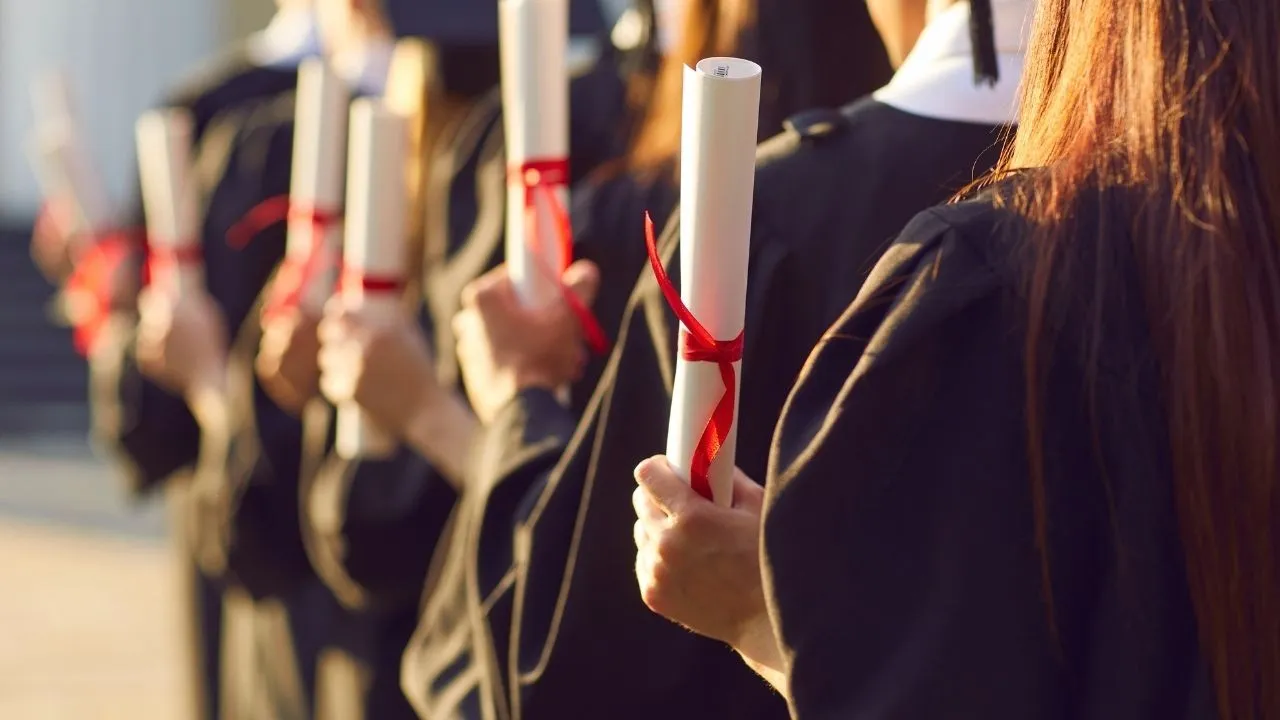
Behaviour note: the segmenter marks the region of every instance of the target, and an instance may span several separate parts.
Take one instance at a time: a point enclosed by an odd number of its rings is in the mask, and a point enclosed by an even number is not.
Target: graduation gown
[[[911,223],[878,265],[862,293],[813,353],[780,421],[769,474],[763,541],[771,613],[788,661],[793,711],[798,718],[887,717],[1205,719],[1216,718],[1185,576],[1158,369],[1148,341],[1141,292],[1121,226],[1108,231],[1106,247],[1096,243],[1097,205],[1072,214],[1080,230],[1069,245],[1087,257],[1058,282],[1051,318],[1059,326],[1044,389],[1046,555],[1038,552],[1027,449],[1024,351],[1026,321],[1024,223],[982,200],[926,212]],[[1089,326],[1105,317],[1093,387],[1087,381]],[[1052,602],[1044,594],[1042,561],[1047,561]],[[1133,206],[1108,216],[1133,217]]]
[[[119,318],[106,341],[90,361],[91,431],[96,444],[112,456],[124,476],[126,484],[134,497],[146,495],[175,473],[194,464],[199,448],[199,430],[184,401],[141,376],[132,355],[134,317],[126,314]],[[193,117],[193,142],[200,167],[200,185],[211,193],[222,172],[243,173],[230,162],[235,144],[230,140],[245,117],[235,111],[294,88],[297,70],[256,65],[248,45],[243,43],[215,59],[167,96],[165,105],[187,109]],[[236,220],[224,218],[214,226],[206,219],[204,251],[212,284],[231,279],[214,270],[227,256],[233,264],[239,260],[223,240],[226,229]],[[146,228],[140,200],[130,212],[130,226]],[[221,207],[207,200],[206,210],[222,213]],[[252,302],[251,294],[247,303],[243,298],[236,303],[243,308]],[[214,128],[216,136],[206,143],[206,135]],[[218,291],[211,288],[217,301]]]
[[[724,645],[696,637],[649,612],[640,601],[633,576],[631,473],[637,462],[664,449],[678,325],[647,271],[630,297],[613,353],[579,424],[545,392],[528,391],[507,407],[487,433],[476,490],[463,500],[458,539],[406,657],[406,687],[424,716],[526,718],[781,717],[786,707]],[[945,199],[995,162],[1001,127],[921,118],[869,99],[842,110],[813,112],[791,119],[786,133],[762,147],[758,164],[751,247],[737,464],[755,477],[764,477],[769,438],[789,388],[814,342],[838,315],[897,229],[921,208]],[[660,250],[674,278],[678,276],[678,228],[673,225],[664,236]]]
[[[394,674],[376,671],[397,655],[412,624],[411,615],[396,624],[375,611],[354,613],[343,606],[311,567],[304,518],[311,518],[300,499],[304,451],[303,423],[276,406],[259,383],[254,368],[261,339],[260,313],[270,294],[263,290],[283,255],[288,226],[282,223],[263,229],[245,249],[255,249],[266,264],[247,266],[238,278],[253,307],[237,307],[227,314],[239,327],[228,364],[228,392],[231,420],[225,436],[204,438],[194,486],[195,518],[207,571],[222,576],[229,586],[227,646],[235,661],[225,680],[227,712],[231,717],[268,720],[312,717],[337,720],[413,718]],[[238,219],[263,200],[289,193],[295,110],[293,93],[285,93],[258,110],[240,140],[264,156],[252,199],[239,208]]]
[[[415,451],[402,447],[392,459],[347,461],[331,453],[332,409],[326,405],[307,409],[307,462],[313,470],[304,470],[304,509],[314,515],[307,523],[307,543],[315,566],[344,603],[353,608],[408,609],[415,619],[434,548],[453,509],[456,496],[452,488]],[[462,287],[501,262],[504,248],[506,165],[500,96],[496,88],[481,98],[436,144],[440,151],[430,161],[422,281],[424,300],[421,322],[433,344],[438,381],[445,387],[461,389],[451,319],[459,310]],[[581,179],[620,153],[619,116],[624,107],[623,89],[610,55],[605,55],[591,71],[571,81],[571,180]]]

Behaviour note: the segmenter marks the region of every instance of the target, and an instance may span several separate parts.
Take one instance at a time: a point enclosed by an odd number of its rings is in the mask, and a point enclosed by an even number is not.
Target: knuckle
[[[658,533],[653,539],[653,551],[655,558],[654,576],[661,572],[668,577],[674,567],[678,567],[685,554],[685,543],[684,534],[677,528],[668,528]]]

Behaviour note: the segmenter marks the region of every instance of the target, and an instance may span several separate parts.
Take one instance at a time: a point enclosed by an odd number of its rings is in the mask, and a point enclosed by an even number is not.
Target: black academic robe
[[[132,356],[132,319],[127,316],[90,361],[92,428],[95,443],[111,454],[125,477],[126,485],[134,496],[146,495],[175,473],[194,464],[199,448],[199,429],[183,401],[140,375]],[[203,192],[210,193],[224,170],[240,173],[230,161],[235,148],[228,138],[237,132],[236,126],[245,119],[235,111],[292,89],[296,84],[297,70],[254,65],[247,45],[240,45],[219,56],[167,95],[163,105],[187,109],[193,117],[193,140]],[[207,219],[202,239],[206,263],[216,268],[228,256],[235,265],[234,249],[226,247],[222,233],[235,221],[225,219],[213,224]],[[140,199],[130,211],[130,226],[145,228]],[[210,269],[210,282],[215,285],[235,277]],[[204,206],[211,212],[225,212],[210,200]],[[241,299],[236,304],[243,308],[253,300]],[[212,128],[216,133],[207,143],[206,136]],[[221,290],[211,287],[216,301]]]
[[[635,220],[648,212],[656,217],[667,218],[675,209],[679,200],[678,180],[674,167],[668,166],[651,173],[639,174],[611,170],[593,176],[574,188],[573,219],[575,259],[589,260],[598,266],[602,282],[591,308],[593,315],[611,343],[615,339],[631,293],[630,283],[617,280],[634,277],[647,261],[643,225]],[[582,378],[571,387],[571,407],[576,417],[582,413],[608,360],[608,352],[590,355]]]
[[[647,270],[636,285],[621,323],[617,343],[580,424],[543,391],[523,392],[489,429],[479,463],[478,483],[463,502],[458,539],[406,657],[406,685],[424,716],[546,719],[568,717],[707,717],[770,718],[786,716],[786,706],[722,644],[699,638],[649,612],[640,601],[633,573],[631,473],[638,461],[664,450],[675,358],[677,323]],[[788,122],[789,130],[760,149],[753,213],[737,464],[754,477],[764,478],[769,439],[787,392],[813,343],[838,315],[900,225],[924,207],[947,198],[995,162],[1001,128],[925,119],[867,99],[841,111],[807,113]],[[661,243],[661,253],[678,283],[678,229],[673,222]]]
[[[210,550],[198,525],[192,522],[189,476],[201,449],[201,432],[184,401],[139,374],[133,352],[136,315],[120,313],[89,359],[92,432],[96,445],[113,456],[133,496],[142,497],[165,484],[170,490],[169,499],[179,518],[178,536],[184,560],[192,561],[190,595],[199,655],[202,717],[220,717],[222,589],[193,565]],[[244,132],[253,114],[252,106],[276,88],[294,83],[294,73],[228,63],[222,72],[212,72],[187,85],[173,100],[194,112],[197,126],[193,154],[197,167],[195,177],[202,210],[201,242],[208,291],[234,327],[254,300],[251,288],[270,267],[281,247],[265,240],[245,249],[228,245],[225,234],[247,206],[265,191],[250,179],[261,176],[262,142]]]
[[[1147,339],[1142,297],[1121,226],[1108,233],[1106,247],[1096,244],[1097,206],[1074,214],[1080,230],[1069,247],[1090,256],[1076,273],[1058,279],[1052,321],[1059,328],[1043,394],[1046,552],[1038,552],[1027,448],[1025,378],[1025,223],[980,200],[924,212],[902,232],[854,303],[817,347],[790,399],[779,426],[770,469],[764,521],[765,577],[771,612],[788,663],[793,713],[800,719],[868,717],[1202,719],[1217,716],[1200,652],[1180,541],[1158,370]],[[1089,349],[1086,329],[1097,318],[1107,319],[1099,345]],[[1043,562],[1049,571],[1052,603],[1046,602]],[[1085,377],[1093,360],[1098,361],[1091,388]],[[1132,207],[1110,217],[1133,217]]]
[[[412,615],[388,618],[376,610],[352,611],[341,604],[313,568],[307,548],[309,509],[300,499],[304,454],[303,423],[274,404],[256,377],[254,367],[261,339],[260,311],[267,300],[270,274],[283,257],[287,226],[283,222],[266,228],[245,246],[267,263],[245,267],[237,280],[254,305],[229,310],[228,318],[238,329],[228,368],[229,425],[225,437],[205,437],[194,484],[197,511],[193,525],[200,529],[202,556],[212,559],[206,570],[221,575],[237,595],[231,606],[243,630],[236,633],[232,647],[246,656],[227,680],[229,711],[248,718],[412,719],[412,711],[399,688],[398,675],[380,670],[399,655],[402,639],[412,629]],[[293,93],[285,93],[259,108],[236,144],[255,147],[263,162],[256,170],[254,200],[238,209],[240,218],[262,200],[289,193],[295,110]]]
[[[308,462],[315,462],[313,474],[304,471],[304,508],[321,514],[308,523],[308,545],[315,566],[341,599],[352,607],[409,608],[416,615],[434,547],[453,508],[456,494],[428,463],[407,447],[388,460],[347,461],[331,453],[331,408],[308,409]],[[462,287],[501,262],[504,248],[506,165],[500,97],[496,88],[482,98],[446,133],[429,165],[422,285],[424,302],[421,320],[436,356],[438,381],[445,387],[461,389],[451,319],[460,309]],[[620,154],[619,119],[624,107],[623,87],[607,54],[593,70],[571,81],[571,181],[581,178]]]

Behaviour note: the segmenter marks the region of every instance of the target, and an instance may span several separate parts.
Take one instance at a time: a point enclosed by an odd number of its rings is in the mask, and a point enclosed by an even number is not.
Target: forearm
[[[405,441],[437,470],[456,491],[461,492],[465,485],[474,445],[479,435],[480,425],[467,403],[454,393],[444,393],[439,400],[423,407],[405,430]]]
[[[183,395],[188,407],[203,431],[217,430],[226,427],[230,410],[225,378],[225,371],[212,369],[193,382]]]
[[[735,649],[747,665],[784,696],[788,696],[788,681],[783,655],[771,623],[766,615],[758,618],[745,629],[740,639],[734,643]]]

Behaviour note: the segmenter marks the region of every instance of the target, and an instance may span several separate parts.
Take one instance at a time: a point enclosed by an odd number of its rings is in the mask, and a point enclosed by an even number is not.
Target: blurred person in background
[[[380,616],[347,612],[318,578],[308,560],[299,508],[303,429],[298,419],[274,403],[255,375],[263,310],[273,296],[262,292],[283,254],[285,225],[261,226],[259,213],[289,194],[295,99],[292,90],[245,109],[226,136],[248,162],[216,189],[235,201],[210,205],[210,215],[227,224],[206,237],[206,246],[230,243],[247,262],[225,273],[235,281],[234,292],[200,305],[179,303],[172,322],[147,345],[151,375],[188,390],[197,383],[216,388],[193,404],[202,430],[190,518],[203,566],[228,584],[224,714],[233,718],[392,718],[413,716],[392,673],[376,672],[379,654],[388,655],[385,623]],[[387,90],[396,37],[417,36],[429,31],[428,7],[412,0],[389,0],[384,3],[325,0],[317,9],[327,60],[354,96],[379,97]],[[421,72],[407,74],[421,95]],[[389,654],[398,655],[400,647],[392,635]]]
[[[550,390],[579,376],[577,366],[551,351],[547,338],[571,338],[577,328],[568,312],[532,314],[510,301],[510,284],[498,272],[477,284],[462,344],[477,353],[465,368],[469,393],[509,393],[496,421],[487,429],[484,461],[497,471],[490,503],[504,502],[478,525],[474,547],[513,547],[509,565],[479,563],[469,579],[489,606],[501,607],[500,594],[514,586],[513,618],[497,618],[473,633],[510,649],[512,703],[520,717],[552,717],[589,706],[593,714],[627,718],[677,712],[681,717],[726,716],[757,687],[720,642],[697,640],[678,627],[659,628],[641,600],[660,605],[661,598],[635,593],[635,572],[619,557],[632,557],[632,542],[648,547],[645,534],[632,535],[631,489],[613,480],[665,445],[679,325],[658,282],[646,271],[628,302],[617,347],[579,424],[555,402]],[[763,471],[772,432],[789,388],[812,346],[843,309],[896,230],[916,212],[957,192],[993,165],[1016,117],[1016,93],[1022,69],[1023,30],[1033,7],[1027,0],[964,3],[879,0],[866,3],[810,4],[818,40],[790,42],[790,48],[850,45],[852,32],[878,33],[898,71],[881,89],[843,109],[812,109],[788,119],[785,133],[761,147],[753,208],[738,424],[738,464]],[[680,228],[673,222],[651,262],[676,264]],[[861,25],[830,23],[837,8],[863,11]],[[782,704],[762,696],[750,711],[784,716]],[[749,540],[724,553],[754,561],[757,549]],[[782,27],[761,4],[763,29]],[[483,609],[442,616],[474,621]],[[783,12],[796,15],[804,8],[792,3]],[[513,627],[509,644],[501,632]]]
[[[785,711],[742,667],[716,659],[721,650],[686,638],[653,639],[643,611],[621,620],[615,614],[583,610],[573,618],[586,632],[556,649],[582,658],[566,676],[580,673],[577,683],[547,684],[528,672],[537,658],[527,654],[539,630],[520,624],[521,602],[533,602],[539,614],[547,609],[547,595],[522,596],[512,571],[512,521],[528,516],[533,473],[497,484],[518,453],[505,454],[517,445],[530,455],[551,455],[561,440],[537,427],[527,435],[514,426],[489,431],[479,470],[474,469],[451,531],[451,545],[437,549],[438,577],[405,662],[405,685],[423,717],[645,717],[676,712],[681,705],[707,716],[771,717]],[[707,56],[738,54],[761,61],[769,69],[761,128],[775,127],[789,114],[816,103],[831,103],[872,90],[889,75],[889,64],[861,6],[806,7],[709,1],[685,3],[682,14],[654,14],[674,24],[653,34],[671,43],[630,139],[627,154],[575,187],[575,251],[600,263],[606,273],[579,262],[565,275],[565,283],[587,303],[604,277],[594,308],[605,331],[612,335],[619,325],[627,295],[644,265],[642,214],[647,206],[669,213],[677,199],[682,67]],[[678,667],[697,667],[698,683],[707,689],[655,693],[644,679],[657,670],[647,662],[634,679],[649,689],[632,692],[623,678],[636,647],[645,655],[670,643],[683,646]],[[590,396],[598,366],[584,376],[560,379],[573,382],[572,409],[563,412],[570,427]],[[538,348],[550,354],[577,352],[575,330],[538,337]],[[612,598],[632,587],[622,573],[615,589],[592,580],[585,591]],[[829,64],[856,70],[815,82],[814,71]],[[493,420],[494,405],[476,404],[483,420]],[[527,329],[499,328],[493,332],[529,338]],[[551,314],[570,323],[574,317],[560,306]],[[487,400],[467,381],[473,399]],[[463,364],[475,359],[460,347]],[[509,378],[490,378],[504,388]]]
[[[689,498],[661,458],[636,472],[651,501],[637,503],[645,536],[640,582],[662,610],[688,626],[735,643],[790,700],[795,717],[1280,719],[1280,512],[1277,457],[1280,349],[1280,191],[1275,113],[1280,103],[1280,4],[1253,0],[1112,2],[1107,0],[1039,0],[1017,134],[987,190],[963,202],[928,210],[904,227],[850,307],[816,347],[777,427],[765,498],[756,490],[731,512]],[[760,627],[749,646],[727,628]],[[750,561],[730,549],[746,541],[754,550]]]
[[[222,605],[220,587],[198,570],[183,520],[187,482],[200,432],[183,400],[140,374],[134,347],[137,326],[136,297],[142,283],[145,229],[139,193],[121,231],[89,240],[91,249],[81,257],[70,257],[67,249],[75,245],[56,222],[39,222],[31,250],[37,264],[53,282],[79,290],[96,301],[91,311],[74,317],[77,345],[90,363],[92,431],[97,446],[108,451],[122,473],[132,496],[141,499],[164,487],[175,518],[175,536],[183,549],[178,555],[186,561],[183,601],[190,613],[189,651],[195,691],[193,717],[220,718],[220,688]],[[320,51],[309,0],[278,0],[278,12],[267,29],[226,51],[192,74],[167,95],[162,105],[183,108],[191,114],[194,127],[193,142],[199,145],[216,118],[239,107],[294,87],[297,62]],[[214,165],[221,165],[231,156],[227,148],[208,151],[223,156]]]
[[[296,67],[303,58],[320,54],[320,39],[313,7],[315,0],[274,0],[277,10],[267,27],[224,51],[187,76],[165,95],[161,106],[185,108],[192,114],[194,140],[201,138],[211,119],[220,112],[244,102],[286,91],[296,84]],[[63,231],[64,223],[38,221],[31,245],[32,256],[37,266],[52,283],[61,284],[73,270],[75,263],[70,250],[76,244]],[[125,218],[126,228],[139,228],[144,220],[139,196]],[[137,279],[123,278],[124,282],[136,293]],[[132,293],[124,293],[126,301],[132,303]]]
[[[302,484],[307,546],[316,568],[353,615],[379,619],[388,653],[362,669],[370,677],[399,684],[400,658],[416,621],[433,547],[461,492],[466,442],[451,442],[476,423],[458,385],[449,322],[460,303],[461,287],[502,259],[506,172],[499,85],[496,4],[467,3],[439,10],[439,30],[427,34],[433,62],[426,99],[420,188],[423,205],[421,256],[409,265],[420,268],[406,296],[421,309],[417,319],[383,328],[354,344],[366,369],[359,392],[373,391],[383,397],[414,397],[412,386],[440,388],[414,427],[418,432],[390,459],[345,460],[332,452],[332,406],[317,397],[316,319],[303,311],[265,320],[257,368],[265,386],[284,405],[303,413],[306,432]],[[577,49],[570,76],[571,163],[575,177],[585,176],[622,152],[620,127],[626,122],[625,87],[618,70],[618,52],[606,38],[600,10],[592,0],[571,3],[571,32]],[[407,425],[378,418],[395,431]],[[364,385],[371,376],[385,381],[372,388]]]

